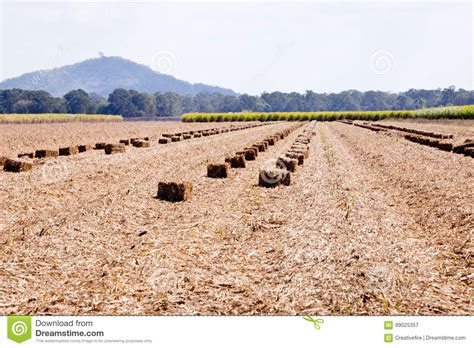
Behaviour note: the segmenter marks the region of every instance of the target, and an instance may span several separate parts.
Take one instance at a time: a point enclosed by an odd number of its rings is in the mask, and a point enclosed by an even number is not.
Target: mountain
[[[114,89],[120,88],[131,89],[141,92],[174,92],[182,95],[189,94],[195,95],[200,92],[217,93],[228,95],[238,95],[233,90],[198,83],[193,84],[153,70],[146,66],[118,57],[104,57],[86,60],[75,64],[49,70],[42,70],[24,74],[18,77],[5,80],[0,83],[0,89],[7,89],[18,88],[26,90],[45,90],[55,96],[62,96],[72,90],[80,88],[90,93],[96,93],[106,98]]]

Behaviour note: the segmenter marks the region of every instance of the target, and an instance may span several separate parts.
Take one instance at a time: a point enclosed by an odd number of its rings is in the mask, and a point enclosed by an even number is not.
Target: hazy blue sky
[[[433,88],[454,86],[471,89],[474,81],[472,70],[472,11],[470,2],[346,2],[294,2],[290,3],[248,2],[221,3],[105,2],[1,2],[1,80],[39,69],[48,69],[96,57],[102,52],[108,56],[119,56],[141,63],[191,82],[199,82],[231,88],[242,93],[258,94],[264,91],[303,91],[311,89],[317,92],[330,92],[350,89],[396,91],[412,88]]]

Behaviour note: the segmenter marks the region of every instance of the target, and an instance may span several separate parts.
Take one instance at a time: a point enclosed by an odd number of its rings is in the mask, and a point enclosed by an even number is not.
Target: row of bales
[[[304,130],[303,134],[299,135],[297,138],[286,152],[286,153],[278,157],[276,161],[269,162],[265,167],[260,169],[258,179],[258,185],[262,187],[273,188],[281,185],[288,186],[291,184],[291,176],[297,172],[297,167],[303,165],[305,160],[309,155],[310,143],[312,138],[315,134],[311,128],[308,128]]]
[[[117,143],[113,143],[99,142],[94,145],[90,144],[75,145],[64,147],[57,149],[41,149],[31,152],[21,153],[17,155],[17,159],[10,159],[4,156],[0,156],[0,165],[3,165],[4,171],[15,172],[23,172],[32,170],[34,164],[24,159],[37,159],[54,158],[60,156],[70,156],[93,150],[103,150],[106,155],[118,154],[126,152],[126,146],[131,145],[138,148],[149,148],[151,145],[149,136],[142,137],[127,139],[122,139]],[[264,125],[266,124],[257,124],[235,125],[224,128],[212,128],[195,131],[184,132],[169,134],[163,134],[158,143],[165,143],[181,141],[193,138],[197,138],[255,127]]]
[[[267,151],[268,147],[276,144],[276,142],[287,137],[293,131],[302,125],[294,125],[287,129],[267,137],[261,141],[257,142],[250,146],[238,151],[233,155],[225,157],[224,163],[215,163],[207,165],[207,176],[211,178],[226,178],[230,176],[230,168],[246,168],[246,161],[253,161],[257,159],[259,153]],[[187,201],[191,197],[193,189],[193,184],[189,181],[181,182],[159,182],[157,197],[158,199],[173,202]],[[259,126],[259,124],[256,125],[246,126],[245,125],[235,126],[229,129],[217,129],[209,131],[199,131],[202,137],[220,133],[217,132],[226,132],[253,127]],[[169,134],[166,138],[171,138],[177,134]],[[193,133],[194,137],[197,134]]]
[[[214,128],[199,130],[194,130],[185,132],[169,133],[162,134],[162,137],[158,141],[159,144],[166,144],[196,138],[206,137],[219,134],[235,131],[252,128],[265,125],[268,123],[260,124],[256,124],[240,125],[233,125],[229,127],[221,128]]]
[[[121,140],[119,144],[115,144],[102,142],[96,143],[95,145],[87,144],[62,147],[58,149],[39,149],[33,152],[21,153],[17,155],[18,159],[10,159],[5,157],[1,157],[0,165],[2,163],[4,171],[15,172],[31,171],[33,167],[33,162],[24,161],[23,159],[43,159],[54,158],[62,156],[71,156],[93,150],[104,150],[104,153],[108,155],[112,154],[125,152],[125,145],[131,144],[135,147],[149,147],[149,140],[148,136],[143,138],[136,138]]]
[[[463,143],[455,145],[450,139],[454,138],[453,134],[446,134],[409,128],[389,125],[361,123],[363,124],[353,123],[355,126],[377,132],[387,133],[392,130],[400,133],[408,141],[435,148],[444,151],[456,153],[471,157],[474,157],[474,140],[470,139],[466,139]],[[342,123],[348,123],[347,121]]]
[[[215,128],[185,132],[163,134],[159,141],[160,144],[166,144],[194,138],[199,138],[246,129],[262,126],[267,124],[249,124],[245,125],[234,125],[224,128]],[[185,201],[191,198],[193,189],[193,185],[191,181],[175,182],[162,181],[158,183],[158,190],[156,198],[164,201],[175,202]],[[226,163],[224,171],[226,172],[225,177],[228,175],[228,164]],[[243,165],[245,168],[245,163]]]
[[[264,152],[268,150],[269,146],[273,146],[278,141],[286,137],[297,128],[302,125],[296,125],[267,137],[261,141],[255,143],[250,146],[246,147],[240,151],[237,151],[234,155],[225,157],[224,163],[212,163],[207,166],[207,176],[211,178],[227,178],[230,174],[230,168],[246,168],[246,161],[254,161],[258,156],[259,152]]]

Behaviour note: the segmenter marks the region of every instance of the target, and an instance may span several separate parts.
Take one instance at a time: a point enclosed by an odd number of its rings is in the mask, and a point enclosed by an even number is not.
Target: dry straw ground
[[[0,314],[434,314],[474,314],[472,299],[473,283],[472,252],[474,177],[472,158],[438,150],[342,123],[319,123],[310,146],[310,156],[292,179],[292,185],[268,189],[257,187],[257,174],[260,166],[284,153],[304,129],[299,129],[246,164],[248,168],[232,169],[230,179],[206,178],[206,166],[289,126],[282,123],[164,145],[152,141],[152,147],[145,149],[127,147],[127,153],[105,156],[101,150],[56,159],[54,170],[49,171],[37,166],[29,173],[0,173]],[[0,125],[0,154],[9,155],[39,148],[66,146],[89,141],[117,141],[122,138],[148,135],[157,139],[159,134],[198,127],[209,128],[209,124],[134,124],[119,125]],[[170,203],[155,199],[158,181],[191,180],[194,186],[191,200],[180,203]],[[458,134],[450,125],[435,124],[437,131]],[[462,125],[463,137],[472,137],[473,129]]]

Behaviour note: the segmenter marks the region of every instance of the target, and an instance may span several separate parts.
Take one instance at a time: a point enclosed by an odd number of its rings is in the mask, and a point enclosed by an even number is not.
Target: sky
[[[55,1],[49,2],[1,1],[0,81],[28,72],[71,64],[101,55],[119,56],[193,83],[199,82],[233,89],[238,92],[256,95],[265,91],[302,92],[309,90],[317,92],[337,92],[350,89],[391,91],[396,92],[416,88],[437,89],[453,85],[459,88],[473,89],[472,8],[470,1],[459,2],[451,1],[378,1],[303,1],[299,2],[245,1],[236,2],[86,1]]]

